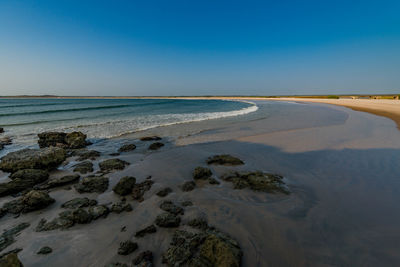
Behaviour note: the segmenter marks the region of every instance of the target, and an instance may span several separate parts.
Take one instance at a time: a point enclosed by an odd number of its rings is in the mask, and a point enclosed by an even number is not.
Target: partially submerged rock
[[[150,225],[150,226],[143,228],[145,229],[140,230],[135,233],[135,237],[143,237],[148,234],[155,233],[157,230],[155,226],[154,225]]]
[[[134,144],[124,144],[126,145],[122,145],[119,149],[118,151],[121,152],[127,152],[132,151],[136,149],[136,145]]]
[[[126,241],[122,242],[121,242],[118,250],[118,254],[121,255],[128,255],[135,251],[138,247],[137,243],[135,243],[129,240]]]
[[[205,180],[211,177],[212,175],[212,173],[210,169],[208,168],[200,167],[196,167],[193,172],[193,179],[197,180],[199,179],[203,179]]]
[[[33,188],[37,184],[38,184],[47,180],[49,175],[47,171],[43,170],[31,169],[27,169],[23,170],[20,170],[10,175],[10,179],[12,179],[12,181],[5,183],[0,183],[0,196],[4,196],[21,192],[25,190]]]
[[[76,182],[80,179],[80,175],[76,174],[71,174],[73,175],[67,175],[57,178],[50,179],[46,184],[42,185],[39,186],[39,189],[48,189],[52,188],[66,185],[71,184]]]
[[[165,188],[160,190],[155,194],[160,197],[164,197],[168,195],[168,194],[172,192],[172,189],[168,187]]]
[[[176,205],[171,201],[168,200],[161,203],[160,208],[161,209],[168,212],[173,214],[175,215],[179,215],[179,214],[183,215],[184,213],[184,209]]]
[[[227,235],[219,231],[209,229],[199,233],[195,233],[179,230],[175,231],[172,241],[169,248],[163,255],[162,262],[170,266],[209,266],[232,267],[239,267],[241,264],[242,252],[237,242]]]
[[[107,190],[109,183],[109,181],[107,177],[101,176],[90,176],[82,179],[79,183],[75,185],[75,189],[80,193],[94,193],[94,192],[98,193],[102,193]]]
[[[109,159],[99,163],[99,166],[102,172],[106,171],[107,172],[115,170],[122,170],[127,166],[131,164],[127,162],[119,159]]]
[[[1,151],[4,147],[5,146],[10,145],[12,144],[12,140],[11,138],[6,136],[7,137],[1,137],[0,140],[0,149]]]
[[[30,226],[30,224],[28,223],[21,223],[16,226],[15,226],[10,229],[4,231],[0,236],[0,251],[4,250],[7,247],[13,243],[14,243],[14,236],[21,232],[23,230]]]
[[[75,149],[82,148],[86,146],[88,144],[86,140],[86,135],[80,132],[62,133],[64,132],[46,132],[38,134],[39,139],[38,142],[40,148],[49,147],[53,146],[54,147],[59,147]]]
[[[234,172],[223,175],[222,179],[233,183],[235,189],[249,188],[255,191],[259,191],[272,193],[277,192],[289,194],[289,191],[285,185],[283,181],[283,177],[279,175],[275,174],[266,173],[259,171],[253,172]]]
[[[2,209],[7,212],[14,214],[25,213],[45,208],[55,202],[55,200],[49,196],[49,194],[43,191],[33,190],[18,199],[5,203]]]
[[[23,265],[19,259],[17,253],[10,253],[0,258],[0,267],[23,267]]]
[[[93,150],[82,149],[78,150],[72,150],[71,155],[72,156],[78,156],[77,161],[91,160],[95,160],[96,158],[100,156],[100,152]]]
[[[153,143],[149,146],[149,150],[157,150],[164,146],[164,144],[160,142],[155,142]]]
[[[111,208],[111,212],[117,213],[118,214],[122,212],[129,212],[133,210],[132,205],[123,201],[115,203],[114,203]]]
[[[19,170],[28,169],[51,169],[56,167],[63,162],[66,158],[66,152],[63,148],[51,147],[50,148],[40,149],[25,149],[10,153],[5,156],[1,159],[0,165],[0,169],[7,172],[15,172]]]
[[[180,217],[171,213],[167,212],[161,214],[156,217],[155,224],[160,227],[170,228],[173,227],[177,227],[179,226],[181,221]]]
[[[185,207],[192,206],[193,206],[193,205],[192,201],[187,200],[185,201],[184,201],[180,204]]]
[[[134,265],[144,267],[152,267],[153,265],[153,256],[152,252],[147,250],[140,253],[138,255],[132,262]]]
[[[220,182],[214,178],[213,179],[212,177],[208,179],[209,184],[216,185],[220,184]]]
[[[206,230],[208,228],[208,224],[206,220],[203,218],[196,218],[191,220],[186,224],[194,228],[202,230]]]
[[[155,136],[148,136],[140,138],[141,141],[156,141],[161,140],[161,137]]]
[[[93,199],[89,199],[86,197],[82,198],[75,198],[70,200],[66,202],[61,205],[62,208],[73,209],[79,208],[92,206],[97,205],[97,201]]]
[[[238,158],[232,156],[227,154],[222,154],[224,155],[216,155],[208,158],[207,160],[207,164],[224,165],[232,166],[237,165],[243,165],[244,163],[243,161]]]
[[[92,218],[95,220],[101,217],[107,217],[108,213],[109,215],[110,210],[107,206],[103,205],[95,205],[97,206],[93,206],[89,207],[88,211]]]
[[[81,174],[85,174],[89,172],[93,172],[93,163],[89,161],[84,161],[80,163],[79,163],[74,166],[74,172],[80,172]]]
[[[144,200],[144,198],[143,198],[146,191],[150,190],[151,187],[154,182],[151,180],[146,180],[142,182],[134,185],[132,192],[132,198],[140,202]]]
[[[193,181],[188,181],[184,183],[180,186],[180,187],[182,191],[186,192],[191,191],[195,189],[196,185]]]
[[[117,184],[113,187],[113,191],[117,194],[123,196],[127,195],[132,192],[133,189],[136,183],[136,179],[135,177],[125,176],[126,177],[122,177]]]
[[[37,254],[41,254],[43,255],[51,253],[53,251],[52,248],[48,247],[49,246],[45,246],[41,248],[37,253]]]

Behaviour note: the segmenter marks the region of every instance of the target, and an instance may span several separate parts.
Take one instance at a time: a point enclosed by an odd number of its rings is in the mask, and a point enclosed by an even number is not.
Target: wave
[[[132,105],[123,105],[103,106],[92,107],[76,108],[66,109],[48,110],[32,112],[11,113],[5,114],[0,114],[0,117],[14,116],[29,115],[33,115],[51,113],[69,112],[78,111],[97,110],[108,109],[112,109],[117,108],[128,107]]]

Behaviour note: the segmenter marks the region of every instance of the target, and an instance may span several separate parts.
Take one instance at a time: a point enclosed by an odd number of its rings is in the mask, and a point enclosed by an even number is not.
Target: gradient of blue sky
[[[400,92],[400,1],[330,1],[172,1],[52,1],[36,1],[0,0],[0,95],[32,94],[83,95],[220,95],[247,94],[265,95],[288,94],[382,93]]]

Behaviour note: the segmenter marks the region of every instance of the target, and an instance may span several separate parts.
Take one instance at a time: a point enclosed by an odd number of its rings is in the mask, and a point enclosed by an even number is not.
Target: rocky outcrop
[[[49,194],[43,191],[33,190],[18,199],[8,202],[3,205],[2,210],[14,214],[25,213],[45,208],[56,201],[48,195]]]
[[[138,256],[134,258],[132,262],[135,266],[146,267],[153,267],[153,256],[152,252],[147,250],[148,251],[144,251],[138,254]]]
[[[79,208],[93,206],[97,205],[97,201],[93,199],[89,199],[86,197],[82,198],[75,198],[70,200],[66,202],[61,205],[62,208],[70,209],[74,209]]]
[[[131,164],[127,162],[119,159],[109,159],[99,163],[99,166],[102,172],[108,172],[116,170],[122,170],[127,166]]]
[[[170,228],[174,227],[178,227],[180,225],[181,219],[180,217],[171,213],[167,212],[161,214],[156,217],[155,224],[160,227]]]
[[[132,194],[131,194],[133,199],[138,201],[141,202],[144,200],[144,195],[146,191],[150,190],[150,189],[154,182],[151,180],[146,180],[142,182],[137,184],[136,183],[132,190]]]
[[[26,228],[30,226],[30,224],[28,223],[21,223],[16,226],[15,226],[10,229],[4,231],[0,236],[0,251],[4,250],[6,248],[16,241],[14,240],[14,236],[16,235]]]
[[[166,211],[175,215],[179,215],[179,214],[183,215],[184,213],[184,209],[176,205],[171,201],[168,200],[163,202],[160,205],[160,209]]]
[[[122,177],[117,184],[113,187],[113,191],[117,194],[123,196],[127,195],[132,192],[136,182],[136,178],[135,177],[125,176],[126,177]]]
[[[19,259],[17,253],[9,253],[0,258],[0,267],[23,267],[23,265]]]
[[[79,183],[74,186],[76,190],[80,193],[102,193],[107,190],[109,183],[109,181],[107,177],[99,176],[90,176],[83,178]]]
[[[227,154],[222,154],[224,155],[216,155],[211,157],[207,159],[207,164],[222,165],[232,166],[237,165],[243,165],[244,163],[243,161],[238,158],[232,156]]]
[[[207,230],[197,233],[179,230],[175,231],[172,241],[169,247],[162,257],[162,262],[170,266],[205,266],[228,267],[239,267],[241,264],[242,252],[238,243],[229,236],[215,229],[208,228]]]
[[[43,190],[44,189],[48,189],[66,185],[71,184],[77,182],[80,178],[81,177],[77,174],[72,174],[74,175],[66,175],[58,178],[54,178],[47,181],[47,183],[46,183],[33,188],[35,188]]]
[[[135,243],[129,240],[126,241],[122,242],[121,242],[118,250],[118,254],[121,255],[128,255],[135,251],[138,247],[137,243]]]
[[[205,180],[211,177],[212,175],[212,173],[210,169],[208,168],[200,167],[196,167],[193,172],[193,179],[198,180],[200,179]]]
[[[14,173],[10,175],[10,179],[12,179],[12,181],[5,183],[0,183],[0,196],[4,196],[21,192],[25,190],[30,189],[39,183],[43,182],[48,179],[48,172],[44,170],[30,169],[24,169],[26,170],[21,170]]]
[[[161,140],[161,137],[155,136],[148,136],[140,138],[141,141],[156,141]]]
[[[168,194],[172,192],[172,189],[168,187],[165,188],[160,190],[155,194],[160,197],[164,197],[168,195]]]
[[[77,161],[91,160],[95,160],[96,158],[100,156],[100,152],[94,150],[80,149],[78,150],[71,150],[70,152],[70,156],[72,156],[77,157]]]
[[[153,225],[151,225],[143,229],[138,231],[135,233],[135,237],[143,237],[148,234],[155,233],[157,230],[155,226]]]
[[[38,149],[25,149],[10,153],[5,156],[1,159],[0,165],[0,169],[7,172],[15,172],[19,170],[28,169],[51,169],[56,167],[63,162],[66,158],[66,152],[63,148],[50,147],[52,148]]]
[[[149,147],[148,149],[151,150],[157,150],[164,146],[164,144],[160,142],[154,142],[156,143],[152,143]]]
[[[136,145],[134,144],[124,144],[126,145],[122,145],[119,149],[118,151],[121,152],[127,152],[132,151],[136,149]]]
[[[86,135],[80,132],[62,133],[64,132],[46,132],[38,134],[39,139],[38,142],[40,148],[49,147],[53,146],[54,147],[58,147],[76,149],[85,147],[88,144],[86,140]]]
[[[233,183],[235,189],[251,188],[251,190],[271,193],[278,192],[282,193],[289,194],[289,191],[285,185],[283,181],[283,177],[279,175],[275,174],[266,173],[259,171],[253,172],[234,172],[228,173],[222,176],[223,180]]]
[[[74,172],[78,172],[82,174],[87,174],[85,173],[93,172],[93,163],[89,161],[84,161],[80,163],[79,163],[74,166]]]
[[[49,246],[45,246],[41,248],[37,253],[37,254],[41,254],[43,255],[51,253],[53,251],[52,248],[48,247]]]
[[[191,191],[195,189],[196,185],[193,181],[188,181],[184,183],[180,186],[180,187],[182,191],[186,192]]]

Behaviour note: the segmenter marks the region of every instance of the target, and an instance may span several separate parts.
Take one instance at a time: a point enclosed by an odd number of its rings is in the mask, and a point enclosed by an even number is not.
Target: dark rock
[[[210,169],[208,168],[200,167],[196,167],[193,172],[193,179],[197,180],[200,179],[207,179],[211,177],[212,175],[212,173]]]
[[[56,201],[48,195],[48,193],[41,191],[33,190],[18,199],[5,203],[2,209],[7,212],[14,214],[25,213],[45,208]]]
[[[79,163],[74,166],[74,172],[79,172],[83,174],[85,174],[89,172],[93,172],[93,163],[89,161],[84,161],[80,163]]]
[[[82,148],[86,146],[87,145],[86,138],[87,136],[84,134],[80,132],[72,132],[67,134],[66,133],[65,142],[68,148],[75,149]]]
[[[137,184],[133,187],[132,194],[132,198],[140,202],[144,200],[144,198],[143,197],[146,191],[150,190],[151,187],[154,182],[151,180],[146,180],[142,182]]]
[[[136,149],[136,145],[134,144],[126,144],[122,146],[121,146],[118,151],[121,152],[127,152],[132,151]]]
[[[19,259],[18,260],[18,255],[15,253],[11,253],[6,255],[1,258],[0,259],[0,267],[23,267],[23,265]]]
[[[180,217],[168,212],[166,212],[161,214],[156,217],[155,224],[160,227],[164,227],[169,228],[174,227],[178,227],[181,221]]]
[[[167,251],[163,255],[162,262],[170,266],[220,266],[239,267],[241,264],[242,252],[237,242],[227,235],[216,230],[209,230],[198,233],[194,233],[178,230],[174,234],[173,239]]]
[[[147,234],[155,233],[157,230],[155,226],[153,225],[151,225],[143,229],[138,231],[135,233],[135,237],[143,237]]]
[[[210,185],[211,184],[216,185],[220,184],[220,182],[214,178],[210,178],[208,180]]]
[[[118,214],[124,211],[127,212],[129,212],[133,210],[131,204],[123,202],[120,202],[113,204],[111,208],[111,212],[114,212]]]
[[[0,133],[4,133],[4,128],[0,127]]]
[[[155,136],[146,136],[148,137],[143,137],[139,139],[142,141],[157,141],[162,139],[161,137]]]
[[[1,234],[0,239],[0,251],[4,250],[7,247],[13,243],[14,243],[14,236],[16,235],[26,228],[30,226],[30,224],[28,223],[21,223],[16,226],[11,228],[11,229],[6,230]]]
[[[209,164],[222,165],[234,166],[232,165],[243,165],[244,163],[243,161],[238,158],[234,157],[230,155],[225,154],[223,155],[216,155],[211,157],[207,159],[207,163]]]
[[[164,197],[168,195],[168,194],[172,192],[172,189],[168,187],[165,188],[157,192],[156,195],[160,197]]]
[[[137,243],[135,243],[129,240],[123,242],[121,242],[118,250],[118,254],[121,255],[126,255],[130,254],[135,251],[138,247]]]
[[[28,169],[20,170],[10,175],[12,181],[5,183],[0,183],[0,196],[4,196],[21,192],[22,191],[33,188],[37,184],[43,182],[48,179],[48,172],[44,170]]]
[[[122,170],[126,167],[125,166],[129,165],[131,164],[127,162],[119,159],[109,159],[99,163],[99,168],[100,166],[101,171],[105,171]]]
[[[12,139],[9,137],[4,137],[0,138],[0,150],[1,150],[5,147],[3,146],[11,145],[12,143]]]
[[[66,202],[62,204],[61,208],[73,209],[85,207],[97,205],[97,201],[93,199],[89,199],[85,197],[86,198],[75,198]]]
[[[113,187],[113,191],[117,194],[123,196],[127,195],[132,192],[133,188],[134,187],[136,182],[136,178],[135,177],[125,176],[126,177],[122,177],[117,184]]]
[[[288,194],[290,193],[286,187],[283,181],[283,177],[279,175],[260,172],[259,170],[255,172],[234,172],[223,175],[222,179],[233,183],[235,189],[249,188],[252,190],[272,193],[277,192]]]
[[[80,132],[62,133],[64,132],[46,132],[38,134],[39,139],[38,142],[40,148],[49,147],[59,147],[75,149],[82,148],[86,146],[88,144],[86,140],[86,135]]]
[[[96,192],[98,193],[102,193],[107,190],[109,183],[109,182],[108,178],[101,176],[90,176],[82,179],[79,183],[75,185],[75,189],[80,193],[92,193]]]
[[[154,142],[156,143],[152,143],[149,147],[149,150],[157,150],[164,146],[164,144],[160,142]]]
[[[121,154],[116,152],[115,153],[111,153],[108,155],[113,156],[118,156]]]
[[[37,253],[38,254],[48,254],[52,252],[53,251],[52,248],[48,247],[49,246],[45,246],[41,248]]]
[[[93,218],[91,214],[87,211],[82,208],[78,208],[72,212],[73,220],[76,223],[82,224],[86,224],[91,222]]]
[[[77,161],[90,160],[94,160],[98,157],[100,156],[100,152],[93,150],[82,149],[80,150],[73,150],[71,155],[74,156],[78,156]]]
[[[144,251],[138,254],[137,258],[136,256],[132,263],[137,266],[146,267],[152,267],[153,265],[153,256],[152,252],[147,250],[148,251]]]
[[[193,181],[188,181],[186,182],[180,186],[181,190],[185,192],[191,191],[195,189],[196,185]]]
[[[184,201],[180,204],[185,207],[189,206],[193,206],[193,203],[190,201]]]
[[[48,223],[46,219],[41,219],[37,226],[35,230],[38,232],[47,231],[58,229],[66,229],[71,227],[75,224],[74,223],[71,212],[67,214],[70,216],[66,216],[66,214],[60,213],[64,216],[60,216],[49,222]]]
[[[101,217],[107,217],[110,211],[109,208],[103,205],[95,205],[97,206],[93,206],[89,207],[88,211],[92,218],[95,220]]]
[[[183,215],[184,213],[184,212],[183,208],[179,207],[172,203],[172,201],[165,201],[161,203],[160,208],[161,209],[168,212],[173,214],[175,215],[179,215],[179,214]]]
[[[76,182],[80,179],[80,176],[77,174],[72,174],[74,175],[69,175],[63,176],[59,178],[50,179],[46,184],[40,187],[40,188],[47,189],[62,186]]]
[[[202,230],[206,230],[208,228],[208,224],[207,221],[203,218],[196,218],[191,220],[186,224],[194,228],[195,228]]]
[[[1,159],[0,165],[0,169],[7,172],[15,172],[19,170],[26,169],[51,169],[56,167],[66,159],[66,152],[63,148],[50,147],[52,148],[38,149],[25,149],[10,153],[5,156]]]

